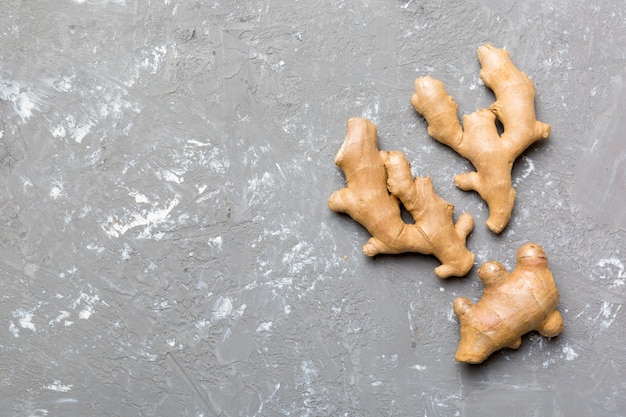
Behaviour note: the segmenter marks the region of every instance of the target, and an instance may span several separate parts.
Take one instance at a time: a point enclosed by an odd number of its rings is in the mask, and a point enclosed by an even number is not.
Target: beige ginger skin
[[[475,305],[467,298],[461,297],[454,299],[454,311],[460,322],[460,340],[455,356],[456,361],[475,364],[483,362],[494,352],[503,348],[517,349],[522,344],[522,336],[531,331],[536,331],[544,337],[556,337],[563,329],[563,320],[557,308],[559,296],[551,272],[548,268],[547,257],[542,247],[535,243],[529,243],[522,246],[517,253],[517,267],[510,274],[501,263],[494,261],[487,262],[479,268],[478,274],[485,286],[482,298]]]
[[[507,225],[514,205],[516,193],[512,186],[511,172],[514,161],[521,153],[537,140],[548,138],[552,129],[549,125],[536,120],[534,103],[535,93],[533,84],[526,74],[518,70],[512,62],[507,51],[488,44],[478,48],[478,56],[481,66],[480,77],[496,96],[496,101],[487,109],[481,109],[463,117],[463,128],[459,122],[457,114],[458,107],[453,98],[448,95],[441,81],[427,76],[416,79],[411,102],[416,111],[422,115],[428,124],[428,134],[438,141],[449,146],[473,164],[477,171],[457,175],[454,182],[461,190],[475,190],[487,204],[490,214],[486,224],[494,233],[500,233]],[[499,134],[496,124],[496,116],[504,128],[502,135]]]
[[[461,215],[455,225],[453,218],[454,207],[436,194],[431,179],[427,177],[412,177],[410,166],[403,153],[396,151],[379,151],[377,143],[377,129],[375,124],[365,118],[352,118],[348,121],[346,137],[335,158],[335,162],[344,172],[347,184],[345,188],[335,191],[328,200],[330,210],[346,213],[367,229],[372,236],[361,250],[368,256],[414,252],[436,256],[443,264],[434,269],[437,277],[465,276],[473,266],[474,256],[466,247],[466,238],[473,228],[473,218],[467,212]],[[400,201],[415,220],[415,224],[406,224],[401,217]]]

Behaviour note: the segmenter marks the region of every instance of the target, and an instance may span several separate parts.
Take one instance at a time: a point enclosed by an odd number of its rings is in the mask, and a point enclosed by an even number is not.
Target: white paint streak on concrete
[[[93,311],[92,307],[89,306],[79,312],[79,318],[85,320],[89,319],[93,313]]]
[[[9,330],[13,335],[16,338],[20,336],[19,333],[19,328],[12,322],[10,322],[9,326]]]
[[[53,403],[58,404],[74,404],[78,403],[78,400],[74,398],[60,398],[58,399],[53,401]]]
[[[148,198],[148,197],[141,193],[134,191],[132,191],[128,194],[132,197],[133,197],[136,203],[146,203],[144,204],[150,203],[150,200]]]
[[[124,246],[120,254],[120,258],[122,261],[126,261],[130,260],[132,252],[132,248],[127,244],[129,243],[124,243]]]
[[[283,288],[287,288],[293,286],[293,278],[289,277],[282,278],[278,278],[273,280],[268,281],[264,281],[260,283],[256,280],[249,284],[244,287],[244,290],[252,290],[257,288],[266,286],[274,290],[282,290]]]
[[[58,126],[52,130],[51,133],[54,138],[65,138],[67,134],[66,129],[62,126]]]
[[[196,203],[201,203],[205,201],[214,199],[215,198],[220,195],[221,191],[217,189],[202,195],[196,199]],[[205,189],[207,188],[203,188],[203,193]]]
[[[206,147],[211,146],[211,143],[207,142],[202,142],[194,139],[190,139],[186,142],[190,145],[192,145],[196,147]]]
[[[21,328],[30,330],[34,333],[36,333],[36,327],[32,321],[34,316],[33,310],[17,309],[12,312],[12,316],[17,320],[19,325]],[[12,331],[15,337],[16,333],[15,330]]]
[[[169,182],[173,182],[177,184],[182,184],[184,181],[182,174],[178,174],[174,172],[171,170],[162,170],[157,173],[159,177],[165,181]]]
[[[54,89],[59,92],[70,92],[73,88],[74,83],[76,79],[76,75],[74,72],[73,74],[54,79],[48,79],[47,84]]]
[[[117,238],[123,235],[130,230],[139,227],[146,227],[140,237],[143,238],[156,238],[152,234],[151,229],[156,226],[165,222],[173,209],[178,205],[179,201],[177,198],[173,198],[165,207],[159,208],[153,207],[152,211],[142,210],[141,212],[131,213],[129,218],[133,219],[127,222],[118,221],[111,216],[108,217],[106,223],[101,226],[109,237],[113,238]]]
[[[567,345],[563,346],[564,359],[568,361],[571,361],[575,359],[579,356],[577,352],[571,347]]]
[[[535,168],[534,161],[530,158],[526,156],[522,156],[522,161],[526,162],[526,167],[523,173],[515,180],[515,184],[517,184],[522,180],[527,178],[531,173],[535,171]]]
[[[245,304],[243,304],[234,312],[233,317],[234,319],[238,319],[242,316],[245,311],[247,307],[247,305]]]
[[[306,242],[300,242],[291,249],[292,250],[283,256],[282,261],[287,267],[290,273],[295,274],[300,274],[307,265],[313,264],[316,259],[314,246]]]
[[[264,172],[261,177],[256,176],[248,181],[248,185],[247,189],[244,194],[247,200],[249,205],[255,205],[267,201],[267,191],[272,189],[276,186],[275,181],[271,173],[267,172]]]
[[[37,97],[27,88],[15,81],[11,80],[5,80],[0,78],[0,100],[9,102],[9,103],[15,112],[21,119],[24,122],[33,116],[33,111],[37,110],[37,106],[39,101]]]
[[[167,53],[167,48],[164,44],[156,47],[151,51],[147,52],[143,52],[145,56],[140,66],[152,74],[156,74],[159,70],[164,60]]]
[[[217,173],[222,174],[226,174],[230,166],[230,162],[227,157],[224,156],[215,148],[207,152],[205,156],[206,161],[203,165],[208,165],[211,171]]]
[[[49,195],[52,199],[56,200],[59,196],[63,195],[63,184],[59,182],[55,182],[50,191]]]
[[[257,329],[256,327],[256,332],[263,332],[270,331],[273,325],[273,322],[271,321],[267,321],[269,322],[264,322],[258,325]]]
[[[104,252],[107,250],[104,247],[93,243],[90,243],[85,246],[88,250],[98,253],[99,254],[105,253]]]
[[[448,321],[452,323],[456,323],[457,321],[457,319],[453,309],[449,309],[446,315],[447,322]]]
[[[81,121],[80,122],[71,114],[65,117],[62,125],[57,126],[50,131],[52,135],[57,138],[64,138],[68,136],[77,144],[81,144],[85,137],[90,133],[93,126],[95,125],[93,121],[89,120]]]
[[[218,250],[219,251],[221,251],[223,247],[223,240],[222,236],[217,236],[210,238],[208,241],[209,246]]]
[[[71,305],[72,310],[77,310],[80,305],[81,309],[78,314],[79,319],[86,320],[92,316],[95,311],[95,306],[102,303],[107,304],[103,302],[98,294],[88,294],[81,292],[79,296],[75,299]]]
[[[71,391],[73,387],[73,385],[69,384],[63,384],[58,380],[56,380],[46,386],[43,388],[53,391],[65,393]]]
[[[247,307],[247,304],[242,304],[235,310],[232,299],[227,296],[220,296],[215,301],[211,312],[211,316],[209,320],[203,319],[197,320],[196,325],[198,327],[202,327],[213,324],[221,320],[229,319],[236,320],[242,317]],[[226,331],[230,334],[230,328]]]
[[[600,312],[598,316],[601,320],[600,324],[602,328],[607,329],[611,327],[615,320],[622,306],[621,304],[616,305],[607,301],[603,301]]]
[[[608,270],[599,277],[605,279],[607,278],[614,279],[611,288],[624,286],[626,283],[626,272],[625,267],[623,263],[620,259],[611,257],[612,258],[604,258],[599,260],[597,264],[599,267]]]
[[[69,321],[65,319],[70,318],[71,314],[67,311],[60,311],[56,318],[52,320],[49,321],[49,325],[52,326],[61,322],[62,320],[66,325]]]
[[[319,372],[311,360],[303,360],[300,365],[300,369],[302,373],[302,378],[301,383],[307,386],[309,386],[312,384],[319,374]],[[310,387],[306,390],[313,389]]]
[[[230,297],[224,296],[226,297],[220,297],[215,301],[212,314],[212,320],[217,321],[225,318],[231,315],[233,311],[232,301]]]
[[[70,132],[70,136],[77,144],[81,144],[84,138],[90,133],[91,129],[94,125],[94,122],[89,121],[72,127],[72,131]]]

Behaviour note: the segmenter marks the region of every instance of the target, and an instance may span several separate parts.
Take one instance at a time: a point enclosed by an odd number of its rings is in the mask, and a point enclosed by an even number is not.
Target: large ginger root
[[[504,347],[516,349],[522,344],[522,335],[534,330],[546,337],[553,337],[559,334],[563,327],[563,320],[557,308],[559,294],[555,286],[552,274],[547,265],[547,257],[542,247],[534,243],[529,243],[522,246],[517,253],[517,265],[514,271],[509,274],[503,265],[495,261],[487,262],[478,270],[478,274],[485,286],[482,298],[474,305],[467,298],[459,297],[454,300],[454,311],[460,322],[461,337],[455,357],[457,361],[471,363],[481,363],[492,353]]]
[[[473,228],[473,218],[467,213],[462,214],[455,225],[453,221],[453,206],[435,193],[431,179],[422,177],[412,178],[409,163],[400,151],[389,152],[379,151],[377,144],[377,130],[375,124],[365,118],[351,118],[348,122],[347,135],[335,158],[335,162],[345,174],[347,187],[334,192],[328,200],[330,210],[346,213],[367,229],[372,236],[362,248],[365,255],[372,256],[382,253],[391,254],[410,252],[435,255],[443,264],[435,268],[435,274],[440,278],[466,275],[473,266],[474,256],[466,247],[466,238]],[[402,220],[399,199],[415,220],[415,224],[407,224]]]
[[[516,194],[511,184],[511,169],[516,158],[535,141],[547,138],[550,134],[551,126],[535,119],[534,99],[535,95],[534,87],[527,75],[516,68],[512,62],[507,51],[488,44],[478,48],[478,56],[481,66],[480,77],[495,94],[497,100],[487,109],[481,109],[471,114],[463,116],[463,129],[460,124],[457,115],[457,105],[452,97],[448,95],[440,81],[427,76],[415,79],[415,92],[411,98],[412,106],[428,121],[428,134],[438,141],[449,146],[462,156],[471,161],[477,171],[455,176],[455,184],[463,190],[475,190],[488,205],[491,214],[486,222],[489,229],[496,233],[500,233],[508,223],[514,204]],[[496,124],[496,116],[501,121],[505,133],[499,134]]]

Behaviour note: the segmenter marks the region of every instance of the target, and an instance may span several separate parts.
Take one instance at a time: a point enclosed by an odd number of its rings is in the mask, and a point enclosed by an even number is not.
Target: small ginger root
[[[547,257],[542,247],[534,243],[527,243],[517,251],[517,267],[509,274],[503,265],[495,261],[487,262],[479,268],[478,274],[485,286],[482,298],[474,305],[467,298],[461,297],[454,299],[454,311],[459,320],[461,337],[455,356],[455,361],[471,363],[481,363],[494,352],[505,347],[516,349],[522,344],[522,335],[534,330],[546,337],[558,336],[563,327],[563,320],[557,308],[559,294],[554,283],[552,274],[548,267]]]
[[[511,183],[511,171],[515,159],[536,140],[548,138],[552,129],[549,125],[536,120],[534,103],[535,93],[533,85],[526,74],[518,70],[512,62],[507,51],[488,44],[478,48],[478,56],[482,69],[479,76],[494,93],[497,100],[487,109],[481,109],[463,117],[463,128],[459,122],[457,114],[458,107],[453,98],[447,94],[443,85],[440,81],[427,76],[416,79],[411,102],[416,111],[424,117],[428,124],[428,133],[436,140],[450,147],[473,164],[477,171],[457,175],[454,182],[461,190],[475,190],[487,204],[490,214],[486,224],[494,233],[500,233],[506,226],[510,218],[516,195]],[[496,124],[496,116],[503,125],[503,134],[499,134]]]
[[[435,274],[440,278],[466,275],[473,266],[474,256],[466,247],[466,238],[473,228],[473,217],[463,212],[455,225],[453,221],[454,207],[436,194],[431,179],[427,177],[412,177],[410,166],[404,155],[398,151],[379,151],[377,143],[377,129],[375,124],[365,118],[351,118],[348,122],[346,137],[335,158],[335,162],[345,174],[347,186],[334,192],[327,201],[330,210],[346,213],[367,229],[372,236],[361,250],[369,257],[382,253],[393,254],[412,252],[435,255],[443,264],[435,268]],[[415,220],[414,224],[406,224],[401,217],[400,201]]]

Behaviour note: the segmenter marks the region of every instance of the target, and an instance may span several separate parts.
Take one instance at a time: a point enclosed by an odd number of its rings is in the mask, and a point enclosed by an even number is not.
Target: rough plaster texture
[[[573,416],[626,416],[625,304],[626,278],[626,148],[624,144],[626,92],[626,4],[622,1],[547,1],[247,0],[63,0],[35,1],[3,0],[0,6],[0,409],[5,416]],[[369,236],[358,224],[327,209],[326,198],[345,181],[333,160],[351,116],[366,116],[378,123],[381,148],[405,151],[416,175],[431,175],[438,193],[477,219],[467,246],[476,253],[476,266],[492,258],[513,266],[517,246],[531,239],[544,245],[560,292],[565,331],[551,340],[528,334],[519,350],[497,352],[482,366],[468,366],[452,361],[459,335],[451,300],[460,295],[476,300],[482,291],[474,268],[465,279],[440,281],[432,274],[436,259],[419,255],[364,257],[359,249]],[[452,177],[471,168],[469,163],[427,136],[425,123],[409,104],[413,81],[420,74],[441,78],[464,114],[489,104],[494,97],[479,81],[476,47],[486,42],[509,49],[514,61],[536,83],[538,118],[553,125],[552,138],[527,150],[513,169],[518,199],[509,227],[498,237],[483,226],[488,213],[477,195],[454,189]]]

